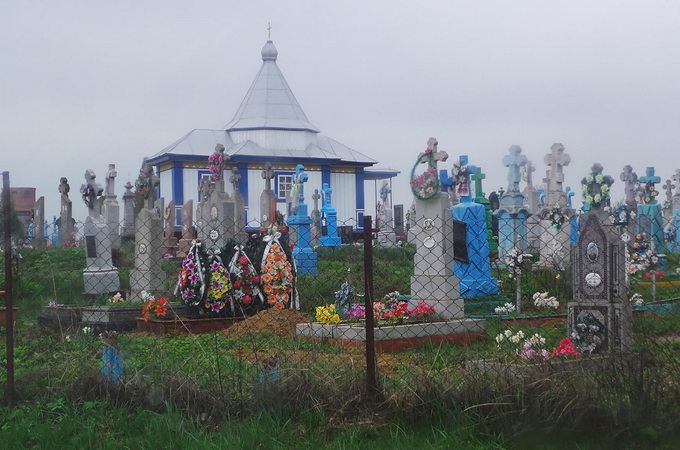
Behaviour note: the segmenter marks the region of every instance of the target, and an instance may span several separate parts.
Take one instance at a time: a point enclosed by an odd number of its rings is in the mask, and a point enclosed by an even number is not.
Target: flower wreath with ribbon
[[[559,230],[566,220],[567,216],[557,204],[556,206],[549,210],[544,213],[544,218],[550,220],[551,224],[551,228],[555,230]]]
[[[233,278],[233,287],[232,296],[233,300],[231,304],[232,313],[235,312],[235,304],[238,303],[242,308],[262,304],[263,300],[260,285],[261,278],[257,273],[242,245],[236,245],[234,248],[235,251],[231,259],[229,266],[229,270]]]
[[[180,293],[184,304],[195,306],[202,304],[206,291],[205,270],[205,266],[203,262],[205,259],[205,252],[200,241],[193,240],[190,248],[182,262],[178,277],[178,282],[175,290],[175,294]]]
[[[144,171],[140,171],[139,175],[135,183],[135,194],[141,197],[146,200],[150,195],[153,188],[152,183],[151,177],[146,173]]]
[[[208,280],[206,300],[203,305],[205,309],[215,313],[222,311],[228,303],[232,303],[232,285],[229,272],[222,262],[220,255],[220,251],[216,250],[210,254],[208,261],[209,275]]]
[[[211,174],[212,179],[215,181],[219,180],[223,172],[225,164],[224,157],[220,152],[216,151],[208,157],[209,164],[209,170]]]
[[[583,198],[585,202],[593,208],[599,208],[609,197],[610,188],[614,181],[612,177],[607,175],[602,174],[603,167],[599,164],[594,164],[591,173],[589,174],[581,180],[583,193]]]
[[[427,200],[436,196],[441,190],[441,184],[436,169],[436,164],[432,149],[428,148],[422,153],[420,153],[411,171],[410,180],[410,185],[413,195],[420,200]],[[427,163],[427,170],[423,173],[417,176],[415,175],[417,167],[423,163]]]
[[[294,287],[294,267],[284,251],[279,240],[282,233],[276,232],[265,235],[263,239],[266,244],[263,254],[261,264],[261,273],[262,289],[267,302],[270,306],[281,309],[286,308],[297,308],[297,297]]]

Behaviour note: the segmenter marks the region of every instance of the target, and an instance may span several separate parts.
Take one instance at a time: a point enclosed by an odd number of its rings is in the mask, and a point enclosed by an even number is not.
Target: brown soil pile
[[[296,324],[311,322],[305,315],[298,311],[287,309],[270,308],[233,325],[220,333],[226,336],[240,336],[259,333],[269,333],[284,337],[296,336]]]

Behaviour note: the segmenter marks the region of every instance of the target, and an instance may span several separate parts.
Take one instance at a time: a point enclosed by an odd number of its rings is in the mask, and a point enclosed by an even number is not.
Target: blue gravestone
[[[51,239],[54,246],[59,246],[60,241],[59,238],[59,232],[58,227],[57,220],[56,216],[53,216],[52,233]]]
[[[524,196],[519,190],[519,184],[521,177],[521,167],[527,164],[527,157],[520,154],[522,150],[519,146],[514,145],[509,148],[508,153],[503,159],[503,163],[508,169],[508,183],[507,190],[501,199],[500,208],[494,213],[498,219],[499,261],[503,261],[503,257],[516,247],[522,252],[526,251],[528,245],[527,238],[527,219],[530,214],[524,203]]]
[[[294,190],[297,197],[293,203],[294,210],[289,218],[288,225],[297,231],[297,241],[292,253],[296,265],[297,273],[301,275],[308,274],[317,275],[317,255],[311,247],[311,228],[312,220],[308,213],[308,206],[304,201],[304,183],[309,179],[302,165],[297,165],[293,181],[294,185]]]
[[[319,238],[319,245],[331,247],[338,246],[342,244],[341,238],[338,236],[337,227],[337,211],[332,207],[331,200],[331,196],[332,190],[328,183],[323,183],[322,192],[322,203],[321,214],[322,230],[325,229],[325,233]]]
[[[637,222],[636,233],[644,233],[649,241],[654,243],[655,249],[662,249],[663,237],[663,221],[662,206],[655,201],[658,193],[655,188],[655,184],[661,182],[661,178],[655,175],[655,170],[653,166],[646,169],[646,175],[639,178],[640,184],[640,194],[641,200],[638,204],[637,209]]]
[[[486,216],[486,209],[482,204],[474,203],[469,188],[470,182],[469,175],[466,180],[460,180],[461,184],[467,186],[467,192],[460,192],[460,203],[451,207],[453,219],[467,224],[466,243],[468,262],[464,263],[457,261],[453,263],[454,273],[460,279],[460,296],[465,297],[475,297],[498,294],[498,284],[496,279],[491,277]],[[477,173],[477,168],[473,166],[467,166],[468,172]],[[461,164],[467,164],[467,156],[460,156]]]

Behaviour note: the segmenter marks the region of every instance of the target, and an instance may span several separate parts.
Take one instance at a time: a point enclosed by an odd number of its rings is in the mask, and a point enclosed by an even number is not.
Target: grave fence
[[[298,261],[294,289],[285,296],[287,286],[268,279],[287,276],[284,263],[296,252],[296,229],[282,227],[276,232],[284,254],[271,252],[271,235],[252,226],[245,241],[224,240],[221,247],[210,246],[210,230],[196,229],[196,235],[209,236],[203,243],[204,288],[195,287],[196,296],[210,290],[213,300],[186,306],[176,288],[186,255],[197,249],[182,240],[181,230],[165,236],[157,223],[137,225],[137,236],[120,236],[118,227],[102,226],[94,237],[84,237],[85,223],[76,223],[74,241],[34,249],[25,243],[15,247],[2,286],[12,286],[12,298],[19,311],[13,332],[14,341],[3,344],[2,357],[13,351],[14,367],[0,367],[3,387],[13,380],[16,399],[27,400],[66,393],[85,398],[104,396],[159,407],[169,402],[181,408],[218,414],[238,413],[266,405],[295,404],[313,401],[341,410],[343,406],[363,402],[368,393],[388,405],[415,409],[440,401],[461,409],[474,407],[487,414],[532,406],[538,411],[551,411],[544,420],[606,409],[616,416],[626,405],[649,414],[675,410],[680,402],[680,301],[679,252],[668,240],[660,261],[629,276],[632,321],[631,352],[602,351],[602,341],[614,338],[591,320],[578,338],[595,345],[592,355],[572,356],[574,350],[562,341],[569,336],[582,354],[588,351],[569,331],[568,304],[573,301],[575,230],[549,228],[537,221],[510,236],[500,236],[494,227],[484,239],[462,245],[460,227],[442,235],[443,242],[433,242],[430,236],[407,227],[398,235],[388,223],[377,229],[369,217],[365,223],[341,223],[342,245],[319,246],[324,230],[311,236],[314,270]],[[227,271],[240,244],[257,274],[262,298],[254,291],[237,290],[249,281],[211,267],[219,259]],[[628,241],[630,256],[646,243],[633,239]]]

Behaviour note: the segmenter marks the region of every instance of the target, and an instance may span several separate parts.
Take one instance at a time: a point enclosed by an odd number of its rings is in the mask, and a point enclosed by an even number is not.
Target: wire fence
[[[186,240],[181,230],[164,230],[158,211],[138,215],[135,237],[120,237],[119,230],[98,219],[76,224],[73,243],[35,248],[25,245],[5,249],[5,302],[21,307],[15,319],[5,319],[2,377],[6,397],[28,401],[61,392],[86,398],[104,396],[158,408],[170,402],[184,409],[234,415],[273,405],[321,403],[340,411],[371,396],[388,405],[417,409],[436,401],[489,414],[520,410],[546,421],[568,416],[588,420],[606,416],[614,422],[643,414],[676,416],[680,395],[680,306],[679,251],[671,231],[657,239],[610,218],[602,224],[608,237],[592,249],[583,239],[586,213],[560,218],[483,213],[481,220],[456,209],[451,217],[417,213],[398,234],[388,220],[338,224],[344,235],[324,242],[328,229],[311,232],[308,225],[245,228],[242,241],[220,232],[214,223],[194,233],[207,238]],[[596,251],[613,255],[608,245],[625,250],[625,259],[599,262],[606,286],[625,285],[625,293],[599,301],[584,301],[578,292],[594,283],[591,267],[583,277],[578,268]],[[611,281],[618,263],[625,279]]]

